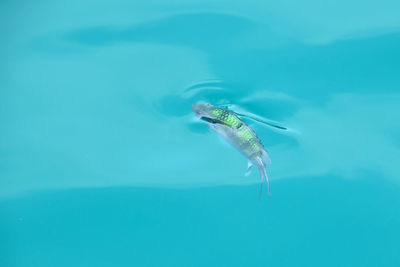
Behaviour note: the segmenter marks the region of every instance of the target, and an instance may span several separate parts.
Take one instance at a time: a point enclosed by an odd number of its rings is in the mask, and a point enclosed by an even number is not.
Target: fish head
[[[217,115],[215,112],[216,108],[217,110],[218,108],[210,104],[206,103],[199,102],[194,104],[193,103],[192,108],[193,110],[198,117],[203,120],[213,120],[217,119]]]

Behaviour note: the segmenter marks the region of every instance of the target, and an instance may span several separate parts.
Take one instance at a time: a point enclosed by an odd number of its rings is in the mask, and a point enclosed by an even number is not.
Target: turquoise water
[[[400,31],[399,2],[388,0],[372,3],[357,1],[224,1],[84,1],[63,2],[2,1],[0,8],[2,42],[0,48],[0,266],[400,266],[399,242],[400,238]],[[217,105],[232,105],[254,115],[287,127],[287,131],[268,127],[253,120],[247,120],[268,150],[272,163],[268,168],[272,193],[259,199],[259,176],[256,170],[246,178],[247,160],[209,130],[206,124],[195,119],[190,106],[199,100]]]

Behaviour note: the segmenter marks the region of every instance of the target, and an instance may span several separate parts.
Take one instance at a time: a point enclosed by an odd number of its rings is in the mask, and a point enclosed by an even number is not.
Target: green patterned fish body
[[[204,103],[197,103],[192,106],[194,111],[200,118],[208,123],[210,127],[245,156],[248,160],[248,167],[246,175],[250,174],[251,168],[254,164],[260,172],[261,180],[261,187],[264,180],[268,183],[268,192],[270,192],[269,182],[266,170],[266,167],[270,162],[268,154],[262,143],[255,133],[252,128],[242,121],[239,116],[230,110]]]

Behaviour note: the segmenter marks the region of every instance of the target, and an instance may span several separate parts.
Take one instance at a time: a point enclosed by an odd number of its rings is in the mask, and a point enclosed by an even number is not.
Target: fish
[[[192,109],[199,118],[209,124],[210,128],[214,131],[247,158],[248,164],[245,174],[246,176],[250,175],[253,165],[257,168],[260,174],[261,181],[260,186],[260,199],[262,195],[262,188],[264,181],[267,183],[268,189],[268,194],[271,195],[269,179],[267,173],[267,166],[271,164],[271,161],[268,153],[261,141],[258,137],[253,129],[248,125],[234,112],[228,109],[212,105],[208,103],[199,102],[192,105]]]

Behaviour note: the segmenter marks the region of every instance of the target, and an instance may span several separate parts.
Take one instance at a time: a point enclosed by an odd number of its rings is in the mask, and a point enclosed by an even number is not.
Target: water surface
[[[293,1],[238,1],[234,3],[221,0],[209,2],[155,1],[120,1],[114,3],[85,1],[25,3],[5,1],[0,4],[2,42],[0,46],[0,122],[0,251],[0,266],[265,266],[400,266],[398,253],[400,193],[400,126],[398,122],[400,97],[400,34],[399,3],[387,0],[376,3],[355,1],[324,3],[308,0],[300,5]],[[258,173],[243,177],[248,163],[242,156],[211,133],[205,125],[193,120],[191,105],[199,100],[218,105],[234,105],[254,114],[289,127],[290,131],[272,129],[248,120],[269,152],[272,162],[269,170],[272,196],[258,200]]]

